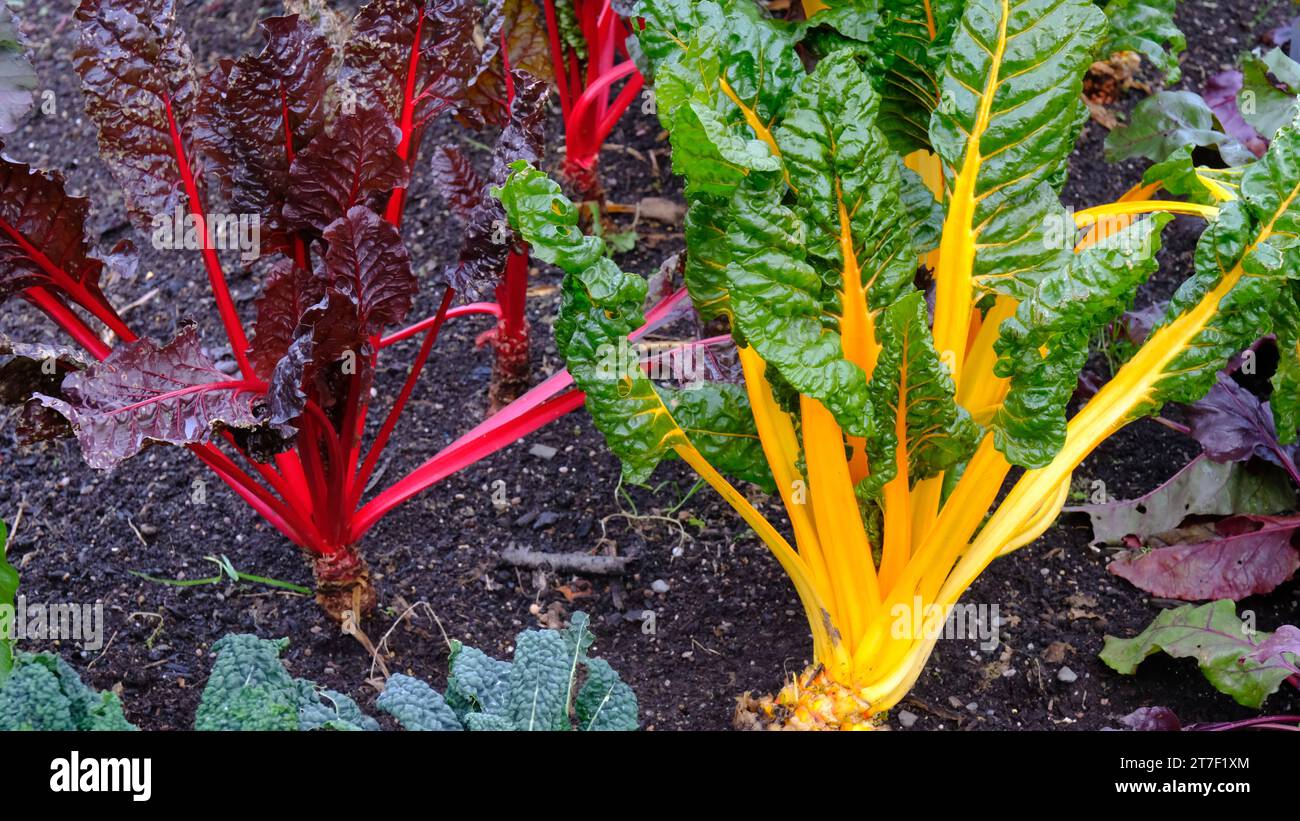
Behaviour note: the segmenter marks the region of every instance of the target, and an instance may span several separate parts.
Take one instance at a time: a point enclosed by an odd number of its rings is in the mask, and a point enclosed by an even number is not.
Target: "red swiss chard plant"
[[[580,201],[603,201],[603,191],[598,172],[599,152],[620,118],[641,92],[644,81],[627,47],[628,29],[611,0],[543,0],[554,76],[563,117],[565,137],[564,175]]]
[[[318,601],[335,619],[371,609],[376,598],[357,542],[387,513],[419,492],[579,406],[584,399],[563,371],[508,405],[390,486],[367,498],[367,488],[446,319],[479,312],[500,317],[497,341],[519,336],[528,260],[512,243],[500,205],[485,189],[504,177],[508,161],[539,157],[545,86],[512,66],[513,48],[498,4],[484,14],[477,0],[374,0],[353,19],[347,41],[336,46],[306,18],[292,14],[263,21],[263,52],[223,61],[200,79],[172,0],[83,0],[75,14],[82,41],[74,57],[104,161],[123,190],[130,219],[159,247],[181,247],[200,254],[211,286],[212,304],[184,306],[191,312],[214,311],[228,339],[234,362],[214,361],[196,325],[183,324],[174,338],[160,344],[136,335],[99,285],[105,271],[133,264],[130,244],[99,254],[86,239],[87,200],[68,195],[60,174],[0,158],[0,302],[16,296],[38,308],[86,353],[40,344],[4,343],[3,356],[44,358],[57,366],[8,370],[32,376],[24,428],[34,436],[48,435],[66,418],[91,466],[107,470],[155,442],[184,445],[276,529],[313,558]],[[489,179],[479,179],[458,151],[441,148],[433,163],[465,228],[465,245],[442,279],[439,309],[426,320],[405,324],[420,286],[399,230],[423,135],[443,114],[471,125],[502,125]],[[363,442],[378,363],[399,341],[422,339],[406,379],[370,442]],[[250,334],[223,267],[232,232],[262,278]],[[459,294],[476,300],[494,290],[497,301],[454,305]],[[212,206],[225,201],[231,214],[219,214]]]

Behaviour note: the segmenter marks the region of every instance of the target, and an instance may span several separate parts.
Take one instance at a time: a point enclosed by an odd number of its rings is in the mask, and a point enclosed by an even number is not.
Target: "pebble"
[[[662,594],[669,592],[670,588],[669,584],[665,580],[659,579],[652,582],[651,588],[654,592]]]
[[[1067,666],[1060,669],[1057,675],[1058,680],[1065,683],[1072,683],[1078,680],[1078,675]]]
[[[916,714],[906,710],[900,710],[897,714],[897,718],[900,724],[904,728],[910,728],[916,723],[919,718]]]
[[[551,526],[559,521],[559,515],[551,511],[547,511],[542,513],[537,517],[532,526],[534,530],[540,530]]]
[[[531,446],[529,453],[545,460],[551,460],[558,452],[557,448],[538,443]]]

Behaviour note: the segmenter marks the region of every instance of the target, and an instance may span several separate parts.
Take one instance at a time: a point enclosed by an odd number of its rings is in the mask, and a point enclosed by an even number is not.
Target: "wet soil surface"
[[[761,542],[706,488],[679,462],[661,466],[652,489],[620,488],[618,464],[581,411],[426,491],[381,522],[362,543],[379,587],[380,609],[364,628],[386,650],[388,667],[444,684],[447,635],[504,657],[518,632],[585,609],[599,637],[597,648],[636,690],[646,729],[728,729],[737,693],[773,691],[808,664],[811,642],[792,588]],[[310,585],[310,571],[300,554],[181,449],[152,448],[108,475],[88,469],[72,441],[19,449],[11,420],[0,420],[0,515],[19,524],[10,552],[29,602],[104,602],[106,645],[98,651],[58,648],[96,687],[120,689],[130,719],[146,729],[189,728],[210,667],[212,642],[232,630],[293,639],[285,659],[294,674],[351,694],[373,713],[372,660],[365,650],[323,615],[312,599],[252,586],[167,587],[131,574],[193,579],[214,573],[204,557],[225,555],[241,571]],[[1110,552],[1089,547],[1090,529],[1084,518],[1066,515],[1036,543],[992,565],[963,600],[998,606],[1001,642],[984,650],[978,640],[941,641],[912,695],[902,704],[920,728],[1004,729],[1103,728],[1140,706],[1168,705],[1186,721],[1224,720],[1249,714],[1208,686],[1192,662],[1153,657],[1129,679],[1115,674],[1096,659],[1105,634],[1133,635],[1164,606],[1105,571]],[[7,141],[10,156],[67,172],[70,189],[95,203],[91,229],[106,247],[129,233],[117,188],[99,159],[69,60],[76,28],[62,10],[37,3],[26,14],[42,89],[52,90],[57,112],[34,119]],[[479,420],[485,404],[491,354],[473,344],[483,322],[467,318],[447,326],[389,450],[380,483],[398,478]],[[116,305],[145,300],[126,315],[139,332],[168,339],[181,319],[195,318],[218,355],[221,336],[198,255],[148,250],[134,279],[107,284]],[[1159,485],[1196,453],[1195,444],[1154,423],[1141,421],[1106,442],[1075,474],[1080,487],[1101,479],[1111,495],[1129,499]],[[1180,3],[1178,21],[1191,43],[1180,86],[1194,88],[1285,18],[1285,3],[1261,12],[1259,2]],[[634,205],[642,196],[678,196],[659,124],[635,105],[610,139],[601,171],[612,202]],[[424,316],[436,309],[438,270],[451,259],[460,230],[423,174],[413,189],[403,232],[425,286],[412,316]],[[280,10],[277,3],[219,2],[181,4],[201,64],[261,46],[254,19]],[[1139,179],[1139,165],[1106,166],[1100,158],[1104,129],[1090,122],[1073,160],[1065,200],[1077,208],[1112,199]],[[501,567],[496,553],[511,545],[547,551],[606,551],[636,559],[628,576],[582,578]],[[538,379],[562,367],[550,334],[558,300],[556,273],[543,269],[532,282],[533,367]],[[1164,269],[1142,300],[1165,298],[1188,273],[1197,224],[1184,220],[1165,233]],[[645,274],[681,245],[679,227],[642,220],[640,245],[621,262]],[[1300,585],[1293,581],[1265,598],[1245,601],[1265,630],[1300,616]],[[376,387],[381,405],[396,393],[416,346],[407,342],[381,363]],[[12,303],[0,319],[0,329],[17,338],[47,337],[41,318]],[[250,317],[261,271],[230,268],[240,310]],[[1290,690],[1270,700],[1270,712],[1296,712],[1300,699]],[[427,137],[426,153],[438,139],[463,141],[465,135],[446,125]],[[784,526],[781,508],[752,493],[760,509]],[[491,498],[502,481],[510,504],[499,512]],[[1133,91],[1114,107],[1129,110],[1139,97]]]

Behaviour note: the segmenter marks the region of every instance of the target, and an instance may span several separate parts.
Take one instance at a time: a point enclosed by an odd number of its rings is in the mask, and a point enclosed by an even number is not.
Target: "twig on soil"
[[[627,563],[634,561],[634,557],[595,555],[579,552],[551,553],[516,547],[510,547],[501,551],[499,557],[502,562],[515,567],[600,575],[621,575],[627,572]]]
[[[130,529],[142,545],[147,548],[150,546],[143,536],[140,531],[134,523],[132,517],[128,516],[127,522]]]
[[[123,307],[118,311],[119,315],[124,316],[129,312],[136,308],[144,306],[158,296],[160,292],[160,288],[155,287],[147,292],[137,299]]]
[[[25,508],[25,497],[19,503],[17,512],[13,521],[8,530],[8,535],[4,545],[0,546],[7,554],[8,546],[16,544],[19,527],[22,521]]]
[[[99,654],[91,661],[87,665],[87,669],[93,668],[96,663],[104,656],[111,647],[118,635],[120,631],[115,631]]]
[[[435,611],[427,601],[421,601],[409,606],[395,619],[393,623],[382,636],[377,646],[377,650],[381,652],[389,652],[388,643],[390,637],[399,624],[407,620],[408,616],[417,609],[424,608],[441,632],[449,651],[452,649],[451,641]],[[369,676],[371,680],[375,679],[375,664],[379,663],[384,671],[385,680],[389,674],[381,659],[376,653],[372,658],[372,663]]]

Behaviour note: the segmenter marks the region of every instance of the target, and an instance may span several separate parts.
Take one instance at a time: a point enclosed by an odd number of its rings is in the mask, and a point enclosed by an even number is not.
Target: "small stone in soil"
[[[537,518],[539,512],[536,509],[523,514],[516,519],[514,523],[515,526],[525,526],[533,522],[533,520]]]
[[[651,588],[654,592],[662,594],[669,592],[670,587],[666,581],[659,579],[652,582]]]
[[[543,444],[538,443],[531,446],[529,453],[545,460],[551,460],[558,452],[556,448]]]
[[[532,526],[534,530],[540,530],[553,525],[560,520],[558,514],[548,511],[540,514]]]
[[[903,728],[911,728],[917,721],[919,716],[907,710],[902,710],[898,712],[897,717],[900,724]]]
[[[1061,668],[1058,672],[1057,677],[1059,681],[1066,683],[1072,683],[1078,680],[1078,675],[1067,666]]]

